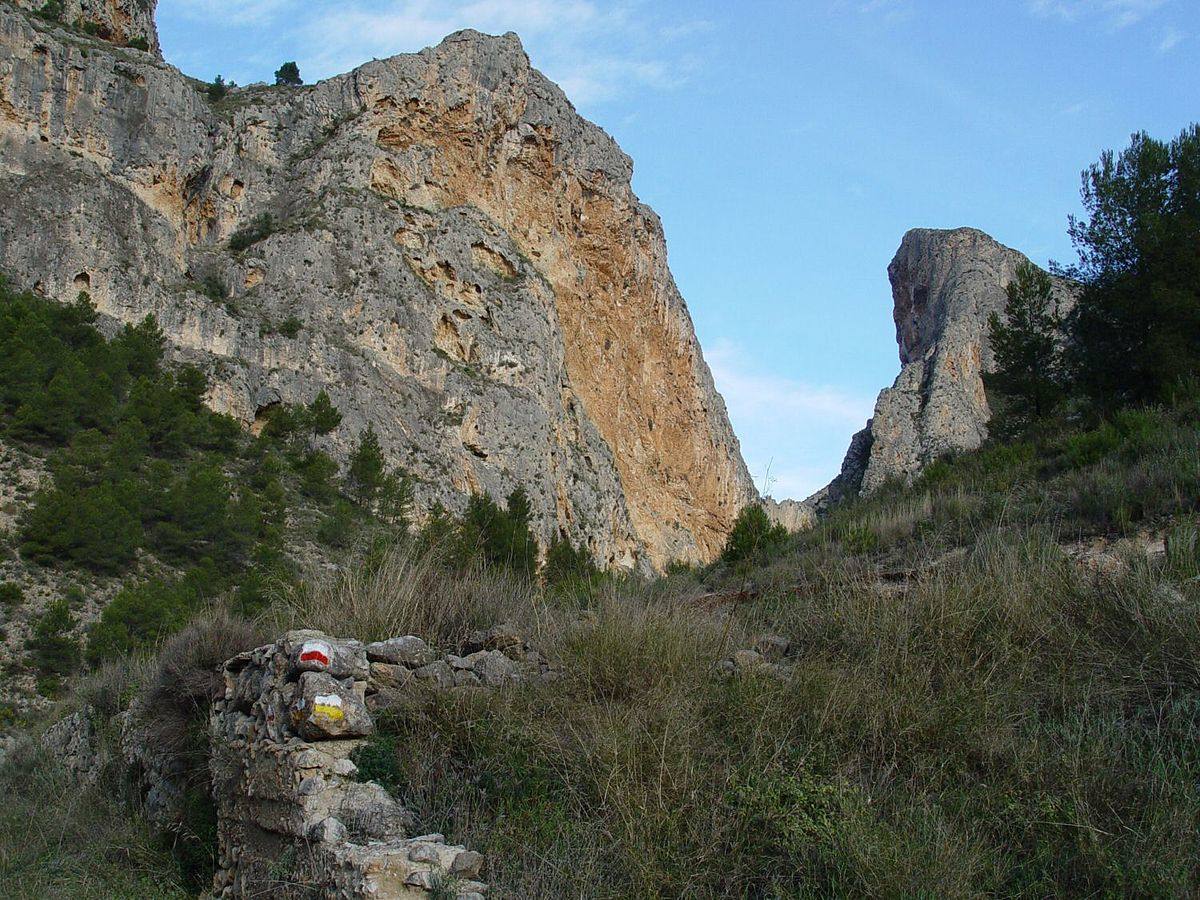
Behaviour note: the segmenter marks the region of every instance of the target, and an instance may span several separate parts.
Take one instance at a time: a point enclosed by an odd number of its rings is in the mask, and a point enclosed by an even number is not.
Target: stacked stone
[[[440,656],[421,639],[410,635],[367,645],[366,650],[370,665],[371,687],[395,691],[418,685],[441,690],[479,688],[501,688],[519,681],[556,679],[561,672],[554,667],[510,625],[502,624],[485,631],[475,631],[460,645],[458,653],[448,653]]]
[[[773,634],[764,634],[757,637],[752,647],[738,650],[728,657],[719,660],[716,666],[717,673],[725,677],[731,677],[739,673],[748,672],[786,677],[789,671],[788,663],[796,648],[788,638]]]
[[[434,658],[419,639],[402,638],[367,647],[356,641],[335,639],[316,631],[292,631],[277,642],[234,657],[224,665],[225,694],[212,706],[211,725],[213,791],[218,813],[219,861],[213,889],[216,896],[323,896],[345,898],[421,898],[433,892],[463,900],[480,900],[486,887],[476,880],[483,861],[479,854],[447,843],[441,835],[405,836],[412,817],[381,785],[356,781],[357,770],[350,757],[374,728],[367,702],[372,670],[368,649],[378,658],[384,645],[393,660]]]

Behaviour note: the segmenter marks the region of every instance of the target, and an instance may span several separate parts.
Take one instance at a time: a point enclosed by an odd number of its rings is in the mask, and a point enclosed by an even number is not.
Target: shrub
[[[37,13],[40,17],[49,21],[56,22],[60,21],[64,13],[64,9],[63,0],[48,0],[38,9]]]
[[[150,45],[148,39],[142,35],[138,35],[129,39],[128,44],[129,47],[145,52],[150,51]]]
[[[257,216],[246,226],[235,231],[231,236],[229,242],[229,248],[232,252],[239,253],[270,236],[274,229],[274,220],[270,213],[262,213]],[[294,334],[289,336],[294,338]]]
[[[212,576],[200,570],[195,570],[179,580],[169,580],[158,578],[123,588],[104,609],[99,620],[89,629],[87,659],[92,666],[150,648],[185,625],[211,594],[208,582]]]
[[[0,584],[0,606],[11,608],[19,607],[24,601],[24,595],[22,590],[18,584],[11,582],[4,582]]]
[[[772,525],[763,507],[758,504],[750,504],[742,509],[728,538],[720,559],[727,563],[739,563],[770,555],[786,545],[788,538],[788,532],[781,524]]]
[[[81,657],[79,640],[71,633],[75,623],[66,599],[53,601],[39,620],[26,644],[32,662],[40,675],[59,677],[71,674],[78,669]]]
[[[223,280],[216,273],[210,273],[203,278],[199,285],[200,292],[210,299],[220,302],[228,299],[228,290]]]
[[[303,322],[295,316],[290,316],[278,326],[278,332],[283,336],[289,339],[295,339],[303,327]]]
[[[217,75],[214,79],[212,83],[207,86],[206,91],[206,95],[209,102],[215,103],[220,101],[227,95],[230,85],[227,85],[225,81],[221,75]]]

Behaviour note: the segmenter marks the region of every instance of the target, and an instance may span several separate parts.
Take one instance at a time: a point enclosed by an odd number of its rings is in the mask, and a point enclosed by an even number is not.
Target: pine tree
[[[342,414],[332,402],[326,391],[321,390],[307,408],[307,421],[314,434],[319,435],[328,434],[338,427],[342,420]]]
[[[349,491],[363,507],[370,507],[376,499],[383,484],[385,469],[384,456],[378,436],[371,424],[360,433],[358,443],[350,458],[347,477]]]
[[[1132,136],[1130,146],[1118,155],[1109,152],[1083,173],[1082,199],[1088,218],[1071,220],[1069,232],[1081,262],[1066,272],[1084,285],[1070,322],[1072,373],[1083,391],[1102,407],[1164,398],[1179,381],[1200,372],[1200,194],[1200,125],[1191,125],[1169,144],[1140,133]]]
[[[1062,322],[1055,310],[1051,278],[1043,271],[1029,262],[1018,265],[1015,278],[1006,286],[1006,300],[1003,319],[993,311],[989,318],[990,339],[997,371],[984,377],[986,386],[1005,399],[1004,413],[1018,421],[1027,422],[1041,418],[1051,412],[1064,396],[1062,351],[1060,345]]]
[[[301,77],[297,63],[293,61],[283,63],[275,73],[275,84],[278,86],[299,86],[303,85],[303,81]]]

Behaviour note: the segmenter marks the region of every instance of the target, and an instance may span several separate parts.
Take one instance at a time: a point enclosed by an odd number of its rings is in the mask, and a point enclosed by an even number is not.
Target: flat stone
[[[337,738],[366,736],[374,732],[373,723],[362,698],[352,685],[336,680],[326,672],[309,672],[301,673],[299,694],[290,708],[292,726],[303,739],[312,741]]]
[[[413,670],[403,665],[373,662],[370,665],[370,678],[373,685],[377,688],[382,688],[396,690],[402,689],[412,684],[416,677]]]
[[[758,636],[752,648],[768,661],[776,662],[788,655],[791,649],[791,642],[788,638],[775,634],[766,634]]]
[[[335,678],[346,678],[365,679],[369,674],[368,660],[363,645],[357,641],[333,639],[318,631],[306,630],[291,632],[286,636],[286,646],[293,675],[305,672],[324,672]]]
[[[451,875],[460,878],[476,879],[479,875],[485,858],[477,851],[464,850],[456,855],[450,869]]]
[[[735,667],[741,669],[749,669],[762,665],[765,661],[762,654],[754,650],[743,649],[735,652],[732,658]]]
[[[474,663],[473,670],[483,684],[493,688],[514,682],[519,679],[519,671],[515,663],[497,649],[490,651],[482,651],[469,657]]]
[[[424,681],[432,682],[433,686],[439,688],[451,688],[454,684],[454,677],[452,668],[443,660],[436,660],[430,664],[414,670],[415,677]]]
[[[415,635],[406,635],[367,645],[366,650],[369,661],[416,668],[430,664],[436,657],[436,653],[425,641]]]

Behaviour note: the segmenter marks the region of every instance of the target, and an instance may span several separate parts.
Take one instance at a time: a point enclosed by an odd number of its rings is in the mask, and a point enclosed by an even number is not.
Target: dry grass
[[[1085,574],[1063,555],[1048,532],[987,531],[965,554],[920,572],[903,594],[882,592],[870,566],[832,546],[817,560],[808,552],[776,564],[764,597],[733,612],[696,609],[686,586],[615,584],[580,619],[546,611],[539,638],[567,672],[561,681],[493,696],[436,699],[384,725],[391,753],[376,770],[415,809],[420,827],[444,832],[488,852],[496,895],[504,897],[934,896],[1186,893],[1200,886],[1200,871],[1191,849],[1200,838],[1200,758],[1193,737],[1200,724],[1200,591],[1183,548],[1179,565],[1139,561],[1114,580]],[[711,672],[715,659],[765,628],[787,634],[800,649],[787,679],[748,674],[726,682]]]
[[[527,622],[535,608],[536,589],[527,580],[473,563],[450,574],[444,566],[442,552],[420,548],[413,541],[392,546],[367,565],[354,566],[324,577],[313,577],[284,591],[268,611],[264,623],[275,633],[297,628],[313,628],[335,635],[373,641],[405,634],[417,634],[438,645],[455,646],[472,630],[509,620]]]

